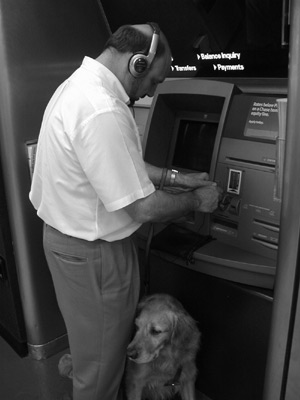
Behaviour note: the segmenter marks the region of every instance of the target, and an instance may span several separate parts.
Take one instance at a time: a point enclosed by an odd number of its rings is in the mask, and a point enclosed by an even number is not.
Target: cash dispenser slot
[[[266,238],[260,237],[260,235],[258,235],[254,234],[252,238],[252,242],[253,241],[261,245],[273,250],[278,250],[278,239],[277,242],[272,241]]]
[[[230,237],[237,237],[238,227],[238,223],[234,221],[229,220],[217,217],[213,217],[211,227],[212,234],[215,233],[219,233],[224,234]]]
[[[278,250],[278,237],[276,237],[270,236],[261,232],[260,233],[254,232],[251,240],[257,243],[262,246],[266,247],[273,250]],[[280,230],[279,224],[271,223],[270,222],[258,219],[254,219],[253,222],[256,225],[262,228],[267,231],[278,234]]]
[[[274,172],[275,170],[275,159],[273,164],[273,162],[261,162],[244,159],[233,157],[227,157],[224,159],[228,162],[233,163],[237,165],[247,166],[253,168],[255,167],[259,169],[266,169],[270,171],[270,172]]]
[[[279,224],[276,224],[268,222],[258,219],[254,219],[253,222],[255,224],[273,232],[275,232],[279,233],[280,229],[280,228]]]

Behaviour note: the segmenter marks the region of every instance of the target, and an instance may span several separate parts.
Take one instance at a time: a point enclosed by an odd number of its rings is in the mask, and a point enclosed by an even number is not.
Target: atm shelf
[[[198,260],[203,260],[230,267],[235,268],[246,270],[250,270],[254,272],[261,272],[262,267],[265,273],[273,275],[276,264],[274,260],[257,255],[238,248],[236,247],[225,244],[218,241],[213,241],[198,250],[194,252],[194,258]]]
[[[251,285],[268,288],[273,288],[275,272],[276,270],[276,261],[253,253],[248,252],[239,248],[222,243],[216,240],[209,243],[194,252],[194,257],[195,261],[193,269],[197,269],[201,272],[220,277],[226,279]]]
[[[208,275],[247,285],[268,289],[273,289],[276,269],[276,261],[272,259],[258,255],[230,245],[223,243],[218,240],[213,240],[194,251],[191,261],[186,261],[179,257],[168,253],[164,251],[151,249],[151,253],[154,253],[161,258],[178,265]],[[147,231],[144,226],[144,230],[140,229],[137,236],[139,247],[145,250],[147,237]]]

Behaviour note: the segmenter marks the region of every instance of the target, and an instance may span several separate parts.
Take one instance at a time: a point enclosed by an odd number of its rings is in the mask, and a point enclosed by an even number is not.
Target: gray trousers
[[[63,316],[67,330],[73,364],[73,400],[113,400],[117,399],[119,387],[122,379],[126,356],[126,348],[131,338],[136,307],[139,295],[139,269],[136,248],[131,238],[110,243],[100,240],[90,242],[65,235],[45,224],[44,231],[44,250],[52,277],[59,307]]]

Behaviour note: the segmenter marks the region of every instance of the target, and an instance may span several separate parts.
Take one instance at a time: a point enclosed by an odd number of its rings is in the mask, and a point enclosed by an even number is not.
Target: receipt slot
[[[234,169],[229,169],[229,175],[227,187],[227,192],[230,193],[237,194],[237,196],[240,192],[241,182],[242,175],[242,171]]]

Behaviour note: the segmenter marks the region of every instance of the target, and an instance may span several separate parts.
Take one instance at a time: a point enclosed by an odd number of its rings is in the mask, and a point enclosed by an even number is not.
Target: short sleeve
[[[136,125],[129,111],[127,112],[121,109],[113,111],[102,111],[93,115],[78,128],[73,138],[73,145],[79,161],[87,178],[108,211],[114,211],[122,208],[141,198],[148,196],[156,190],[149,178],[142,155],[141,145]]]

